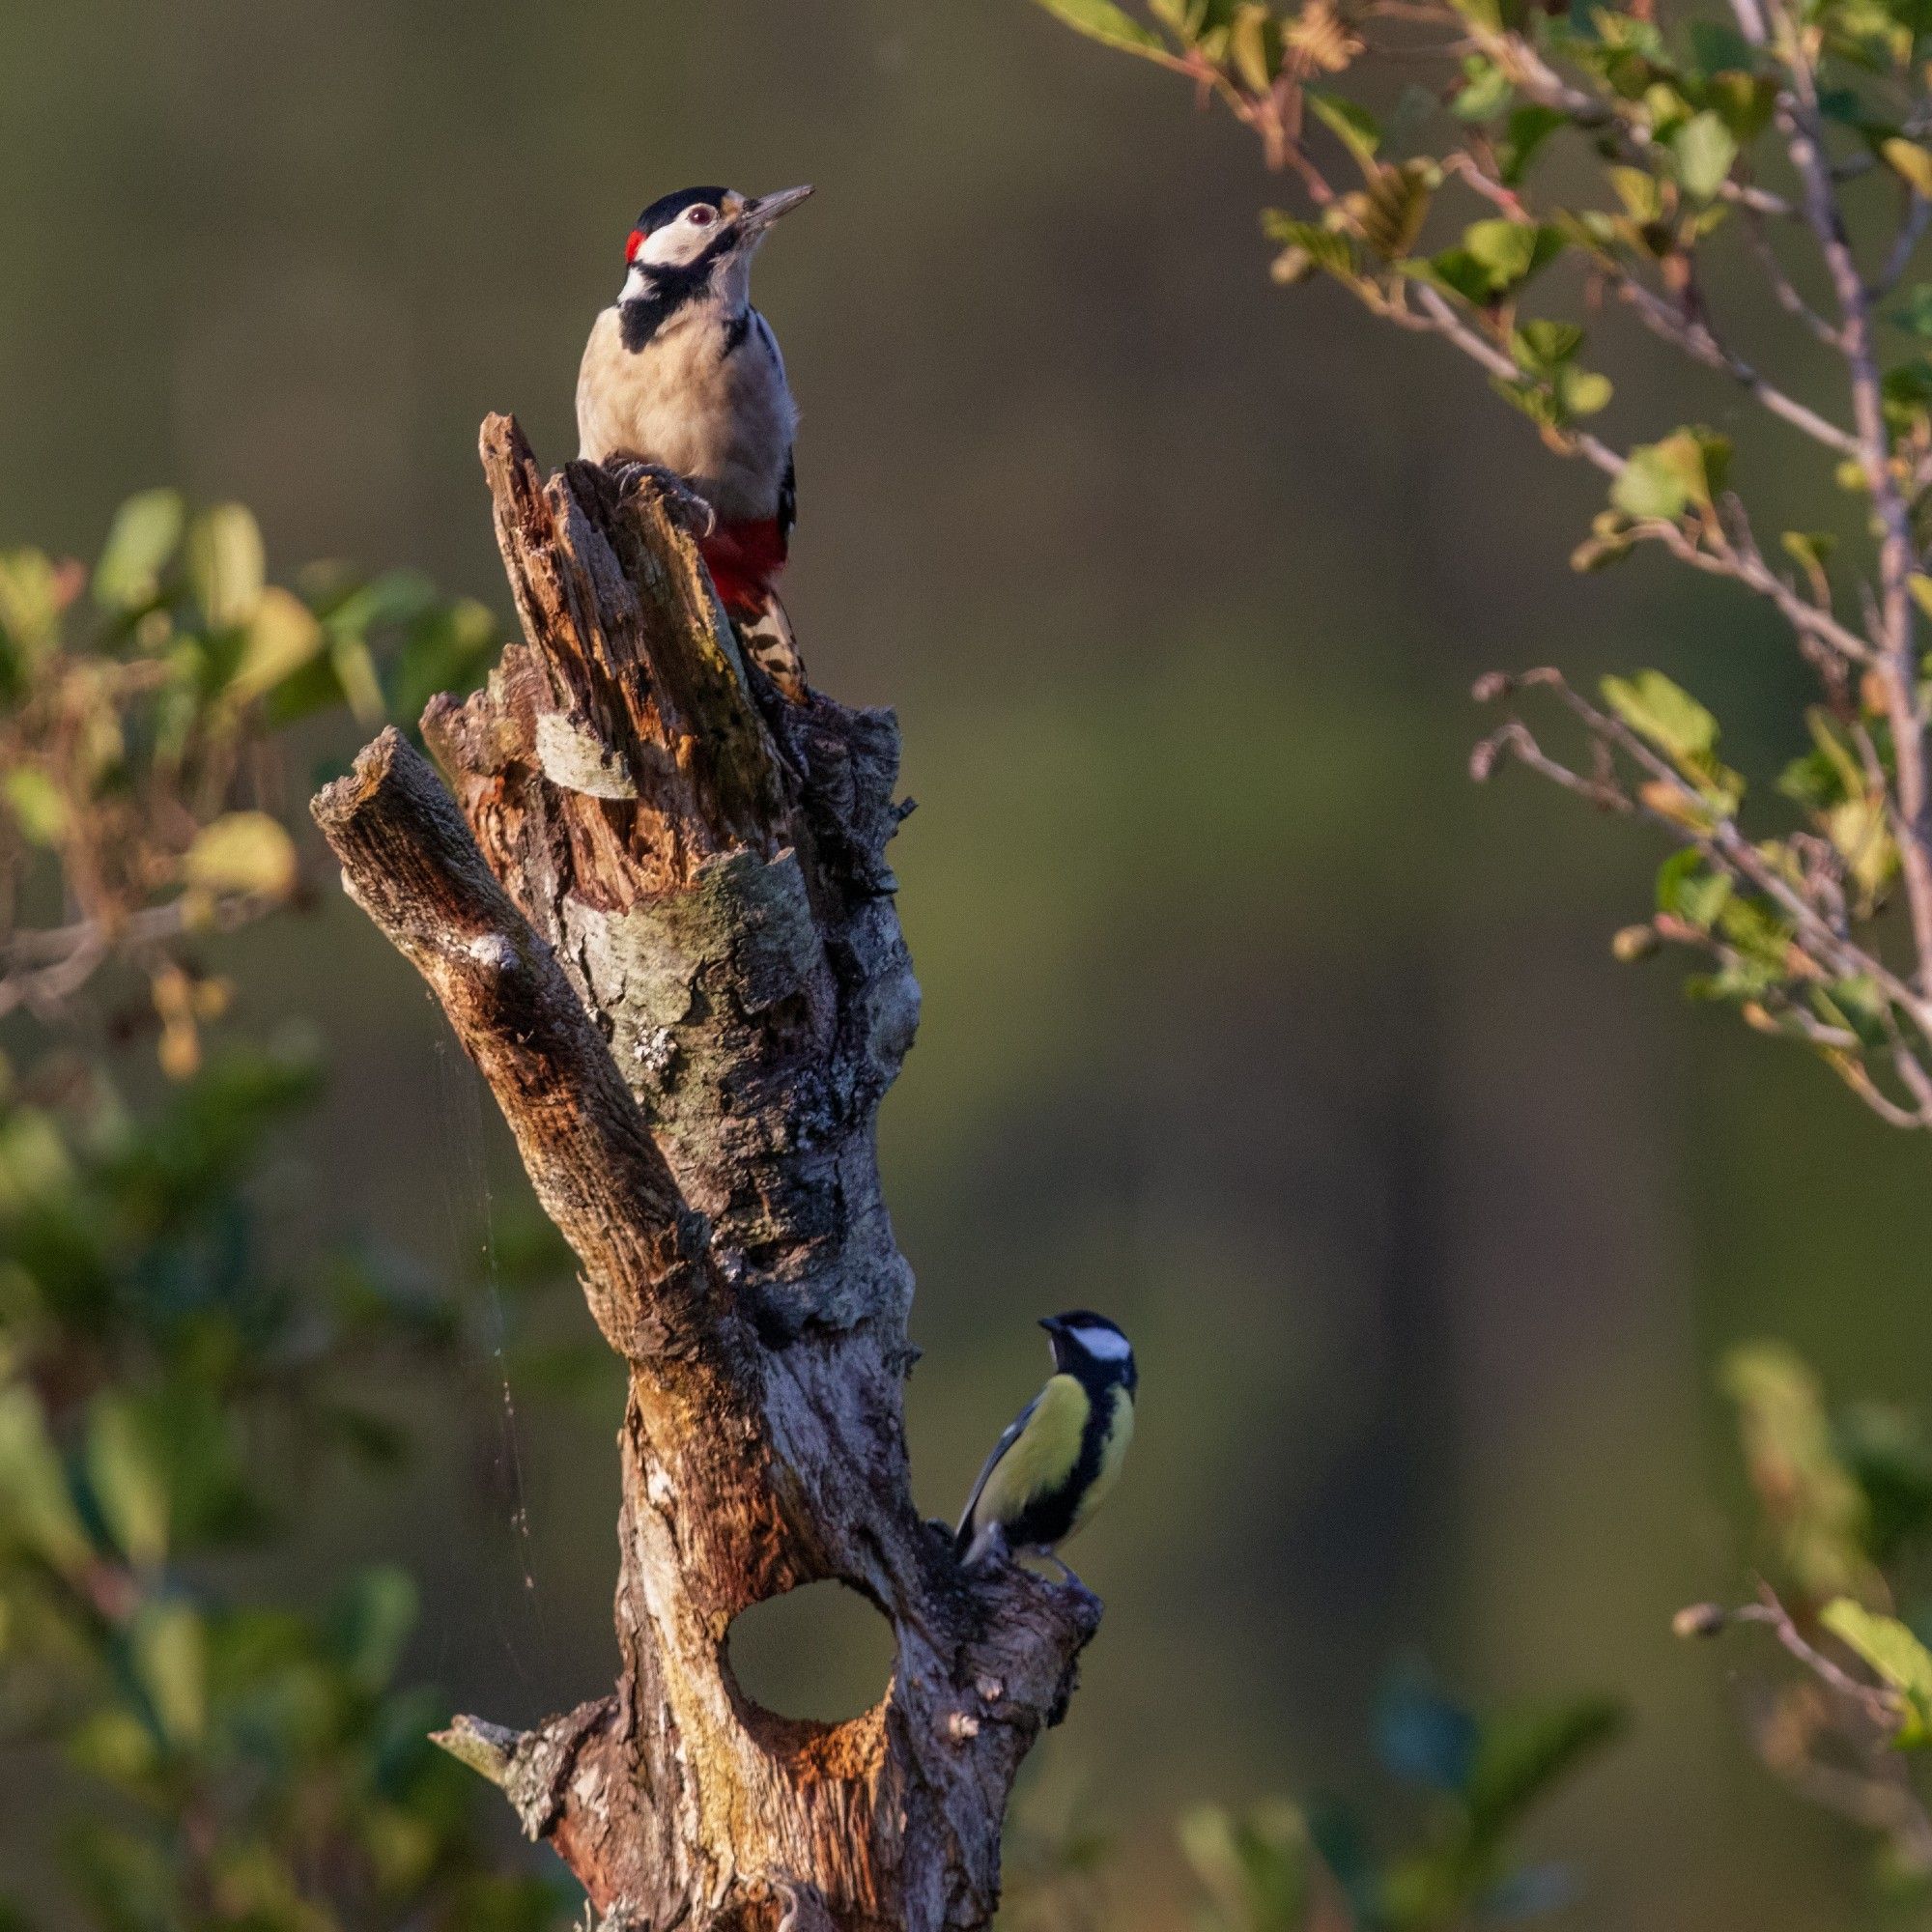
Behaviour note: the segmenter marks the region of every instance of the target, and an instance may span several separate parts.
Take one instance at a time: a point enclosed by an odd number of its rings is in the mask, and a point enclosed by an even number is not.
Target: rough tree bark
[[[498,1100],[542,1204],[578,1254],[591,1314],[628,1367],[616,1618],[620,1669],[613,1692],[522,1733],[463,1718],[442,1742],[506,1790],[527,1832],[562,1856],[610,1928],[935,1928],[980,1926],[996,1904],[1002,1813],[1018,1762],[1063,1710],[1100,1607],[1088,1594],[1011,1566],[969,1577],[913,1504],[901,1415],[912,1282],[882,1202],[874,1151],[875,1111],[914,1037],[919,1001],[883,852],[899,820],[895,721],[813,696],[790,705],[743,664],[684,524],[688,505],[647,484],[628,497],[590,465],[545,477],[513,421],[492,417],[481,439],[497,534],[524,629],[479,695],[431,704],[422,728],[455,793],[397,733],[386,732],[313,806],[352,896],[424,977]],[[724,1646],[731,1620],[753,1604],[824,1577],[861,1591],[893,1624],[896,1667],[878,1706],[838,1725],[793,1720],[755,1706],[734,1682]]]

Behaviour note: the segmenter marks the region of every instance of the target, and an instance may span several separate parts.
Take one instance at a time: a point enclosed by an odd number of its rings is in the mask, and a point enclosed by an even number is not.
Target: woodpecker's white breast
[[[635,351],[625,345],[621,304],[603,310],[593,327],[581,367],[577,395],[581,457],[599,462],[624,456],[661,465],[684,476],[726,525],[776,517],[798,418],[775,338],[760,315],[747,310],[737,320],[709,303],[695,303],[673,316]]]

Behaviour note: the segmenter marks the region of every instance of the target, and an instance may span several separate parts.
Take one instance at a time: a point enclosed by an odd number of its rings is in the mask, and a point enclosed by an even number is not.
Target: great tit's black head
[[[626,249],[627,267],[645,271],[690,270],[701,262],[718,265],[731,259],[749,259],[773,222],[808,198],[813,189],[805,185],[752,198],[716,185],[686,188],[660,198],[641,212],[629,237]]]
[[[1040,1325],[1049,1333],[1056,1369],[1071,1373],[1083,1369],[1131,1374],[1133,1362],[1131,1346],[1122,1330],[1111,1320],[1088,1310],[1072,1310],[1041,1320]]]

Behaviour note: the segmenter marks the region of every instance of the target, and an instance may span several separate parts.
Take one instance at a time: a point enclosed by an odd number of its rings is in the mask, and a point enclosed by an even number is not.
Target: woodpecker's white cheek
[[[647,236],[636,259],[644,265],[662,267],[682,267],[695,260],[715,233],[715,223],[700,227],[682,217],[657,229]]]

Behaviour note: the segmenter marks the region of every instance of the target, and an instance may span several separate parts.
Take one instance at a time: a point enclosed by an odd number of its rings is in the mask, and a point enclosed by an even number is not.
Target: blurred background
[[[1478,1702],[1592,1688],[1634,1704],[1631,1738],[1537,1824],[1580,1874],[1575,1927],[1842,1924],[1850,1846],[1767,1778],[1741,1741],[1722,1659],[1672,1644],[1674,1607],[1748,1589],[1731,1435],[1712,1364],[1738,1338],[1787,1336],[1835,1387],[1910,1400],[1925,1386],[1923,1149],[1874,1124],[1811,1064],[1684,1004],[1671,974],[1615,968],[1606,935],[1647,906],[1654,849],[1518,777],[1472,788],[1470,678],[1491,666],[1662,664],[1768,754],[1802,681],[1757,613],[1652,561],[1582,583],[1564,562],[1601,498],[1434,345],[1370,327],[1339,291],[1271,289],[1255,211],[1278,194],[1241,135],[1151,69],[1101,56],[1017,0],[712,0],[704,9],[439,0],[0,4],[0,539],[89,555],[127,492],[158,480],[258,509],[274,569],[319,555],[416,566],[508,616],[473,449],[483,413],[514,410],[546,460],[570,454],[576,360],[639,205],[686,182],[820,188],[765,251],[755,281],[802,396],[801,525],[787,595],[817,684],[900,712],[914,814],[895,848],[926,1018],[882,1125],[891,1204],[920,1283],[909,1414],[922,1506],[951,1516],[993,1436],[1044,1372],[1038,1314],[1091,1303],[1130,1328],[1143,1363],[1142,1435],[1123,1489],[1073,1556],[1109,1606],[1071,1720],[1041,1747],[1020,1801],[1023,1832],[1076,1817],[1119,1841],[1112,1925],[1177,1923],[1176,1806],[1321,1786],[1377,1796],[1364,1720],[1391,1661],[1413,1656]],[[599,1692],[612,1672],[615,1370],[556,1403],[519,1383],[514,1351],[463,1397],[385,1391],[420,1436],[407,1479],[320,1478],[260,1586],[290,1593],[359,1561],[400,1562],[424,1597],[405,1671],[497,1721],[524,1722]],[[223,956],[251,1025],[306,1024],[329,1065],[327,1099],[294,1142],[286,1242],[364,1234],[478,1294],[528,1209],[509,1143],[413,976],[337,895],[314,848],[320,908],[240,936]],[[810,1699],[868,1701],[881,1686],[799,1642],[770,1664]],[[1630,425],[1683,419],[1653,362],[1610,358]],[[0,1873],[31,1898],[33,1806],[0,1805]],[[1730,427],[1729,397],[1694,391],[1705,418]]]

